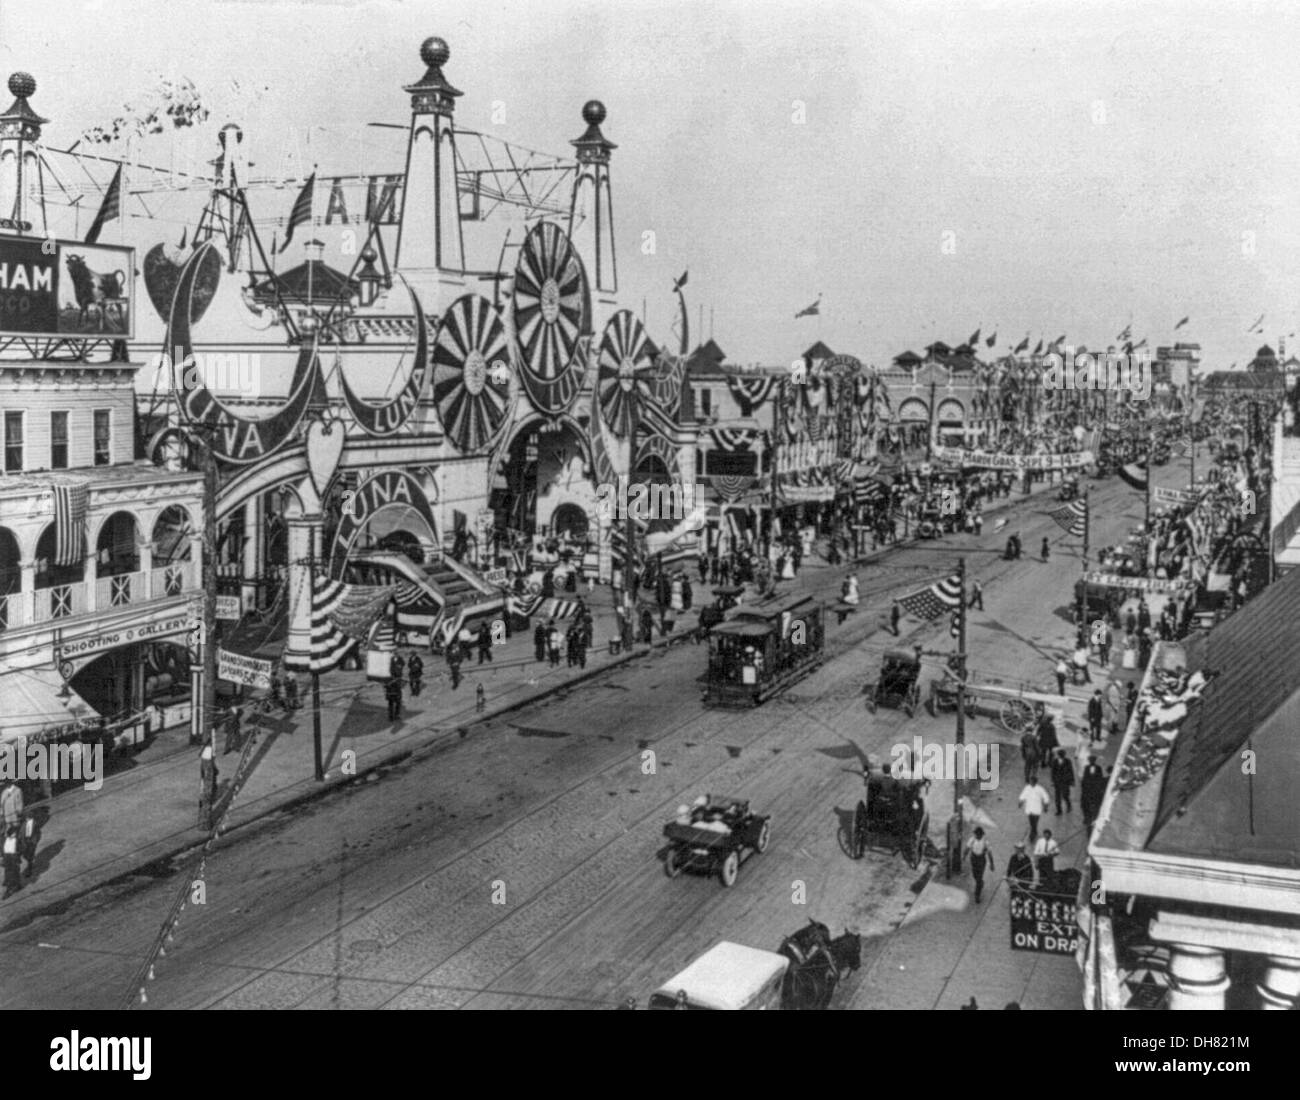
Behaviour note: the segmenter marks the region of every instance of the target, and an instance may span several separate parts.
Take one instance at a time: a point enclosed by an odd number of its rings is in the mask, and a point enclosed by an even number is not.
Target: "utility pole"
[[[1145,469],[1145,524],[1149,527],[1151,516],[1151,446],[1148,442]]]
[[[933,443],[936,426],[935,410],[936,382],[932,379],[930,386],[929,419],[926,449],[926,461],[930,462],[932,458]]]
[[[1087,586],[1086,577],[1088,570],[1090,528],[1090,504],[1087,487],[1083,491],[1084,514],[1083,544],[1082,553],[1082,576],[1079,588],[1079,620],[1086,628],[1087,606]]]
[[[959,557],[958,562],[959,595],[957,668],[956,719],[955,741],[958,748],[953,759],[962,761],[963,769],[966,761],[963,748],[965,741],[965,720],[967,664],[967,606],[965,557]],[[950,874],[960,873],[964,838],[964,826],[961,801],[963,790],[962,780],[957,773],[953,776],[953,817],[955,824],[955,847],[950,854]]]
[[[217,648],[215,636],[216,614],[216,579],[215,556],[218,543],[217,520],[218,471],[216,458],[207,440],[197,430],[189,433],[188,441],[199,450],[204,478],[203,487],[204,532],[201,553],[201,579],[204,595],[199,647],[200,667],[197,678],[191,675],[191,710],[190,741],[193,746],[210,740],[215,757],[217,751],[215,729],[217,663]]]
[[[777,384],[775,397],[773,430],[771,434],[770,471],[769,547],[776,536],[776,529],[779,487],[778,474],[778,443],[782,425],[784,409],[786,379],[782,378]]]

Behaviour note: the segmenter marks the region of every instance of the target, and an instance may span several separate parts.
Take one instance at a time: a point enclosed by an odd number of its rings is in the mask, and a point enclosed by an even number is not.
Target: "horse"
[[[861,934],[847,928],[841,936],[832,938],[828,926],[811,919],[808,925],[783,940],[778,952],[790,960],[783,987],[783,1007],[794,1010],[821,1010],[829,1005],[837,983],[861,966]]]

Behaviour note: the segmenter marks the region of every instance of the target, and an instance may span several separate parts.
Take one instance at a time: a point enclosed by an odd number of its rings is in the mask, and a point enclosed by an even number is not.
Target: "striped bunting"
[[[883,499],[885,495],[884,486],[877,480],[869,478],[856,481],[854,487],[854,500],[856,504],[868,504],[876,500]]]
[[[1066,505],[1049,513],[1052,519],[1071,536],[1080,537],[1084,534],[1086,527],[1088,510],[1085,498],[1073,501]]]
[[[428,601],[428,596],[420,586],[410,581],[403,581],[395,587],[394,598],[400,610],[417,606]]]
[[[758,378],[746,378],[728,377],[728,384],[732,394],[739,404],[742,416],[750,416],[770,398],[779,380],[778,376]]]
[[[354,648],[359,638],[366,636],[374,622],[382,615],[394,590],[389,586],[369,586],[351,585],[318,573],[313,579],[311,618],[311,640],[308,654],[285,654],[286,667],[306,670],[317,673],[332,670]]]
[[[712,486],[722,500],[729,503],[738,499],[755,486],[759,479],[753,476],[741,475],[712,475],[709,479]]]
[[[1148,480],[1146,472],[1146,464],[1145,459],[1139,462],[1128,464],[1121,467],[1118,472],[1120,478],[1131,487],[1139,491],[1146,492],[1148,485]]]
[[[933,620],[946,611],[960,607],[962,600],[962,585],[959,575],[954,574],[919,591],[904,597],[899,601],[902,608],[910,614],[925,620]]]
[[[724,451],[730,452],[741,451],[749,451],[758,434],[756,429],[748,428],[713,428],[710,433],[715,446]]]
[[[648,431],[671,440],[678,430],[678,426],[671,416],[661,409],[657,403],[645,401],[640,404],[639,410],[639,424]]]
[[[524,617],[530,617],[541,607],[543,600],[540,594],[535,593],[522,596],[511,595],[507,599],[507,609],[512,613]]]

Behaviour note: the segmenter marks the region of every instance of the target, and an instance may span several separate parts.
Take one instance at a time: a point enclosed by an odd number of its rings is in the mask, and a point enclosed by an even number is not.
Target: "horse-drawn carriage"
[[[784,939],[777,953],[791,960],[783,982],[782,1007],[789,1010],[819,1010],[828,1008],[838,982],[861,965],[861,936],[848,928],[840,937],[832,937],[828,926],[811,919],[808,925]]]
[[[903,854],[912,868],[917,867],[927,848],[930,818],[923,798],[929,787],[929,780],[898,780],[889,775],[873,774],[868,777],[863,799],[857,803],[852,821],[849,848],[852,859],[860,859],[869,848],[880,848]]]
[[[918,515],[917,534],[918,538],[939,538],[943,533],[944,515],[938,507],[932,506],[922,508]]]
[[[1037,726],[1039,707],[1059,708],[1060,696],[1045,692],[1031,690],[1023,683],[1014,684],[999,682],[994,676],[976,683],[969,669],[967,679],[963,687],[966,717],[973,717],[981,706],[989,710],[1006,731],[1017,736]],[[941,678],[931,681],[927,708],[933,717],[941,710],[956,710],[958,681],[956,672],[950,665],[945,667]]]
[[[709,874],[718,873],[724,887],[735,884],[741,862],[753,854],[765,852],[770,840],[770,815],[760,815],[750,812],[748,800],[704,796],[692,807],[681,807],[675,820],[664,826],[664,834],[670,842],[664,858],[665,873],[673,879],[685,868]]]
[[[903,709],[909,717],[913,716],[920,701],[920,688],[919,681],[921,662],[919,652],[901,650],[888,650],[882,657],[881,673],[877,681],[865,685],[864,692],[869,695],[868,706],[874,715],[880,705]]]

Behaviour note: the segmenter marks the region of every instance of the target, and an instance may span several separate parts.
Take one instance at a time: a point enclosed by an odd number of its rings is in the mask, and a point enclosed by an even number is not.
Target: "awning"
[[[0,716],[0,742],[34,738],[62,727],[68,727],[66,733],[70,736],[78,724],[87,725],[98,722],[99,716],[70,686],[66,685],[67,699],[61,698],[60,693],[66,687],[62,677],[53,669],[34,668],[7,672],[0,676],[0,698],[4,703],[4,709]]]

